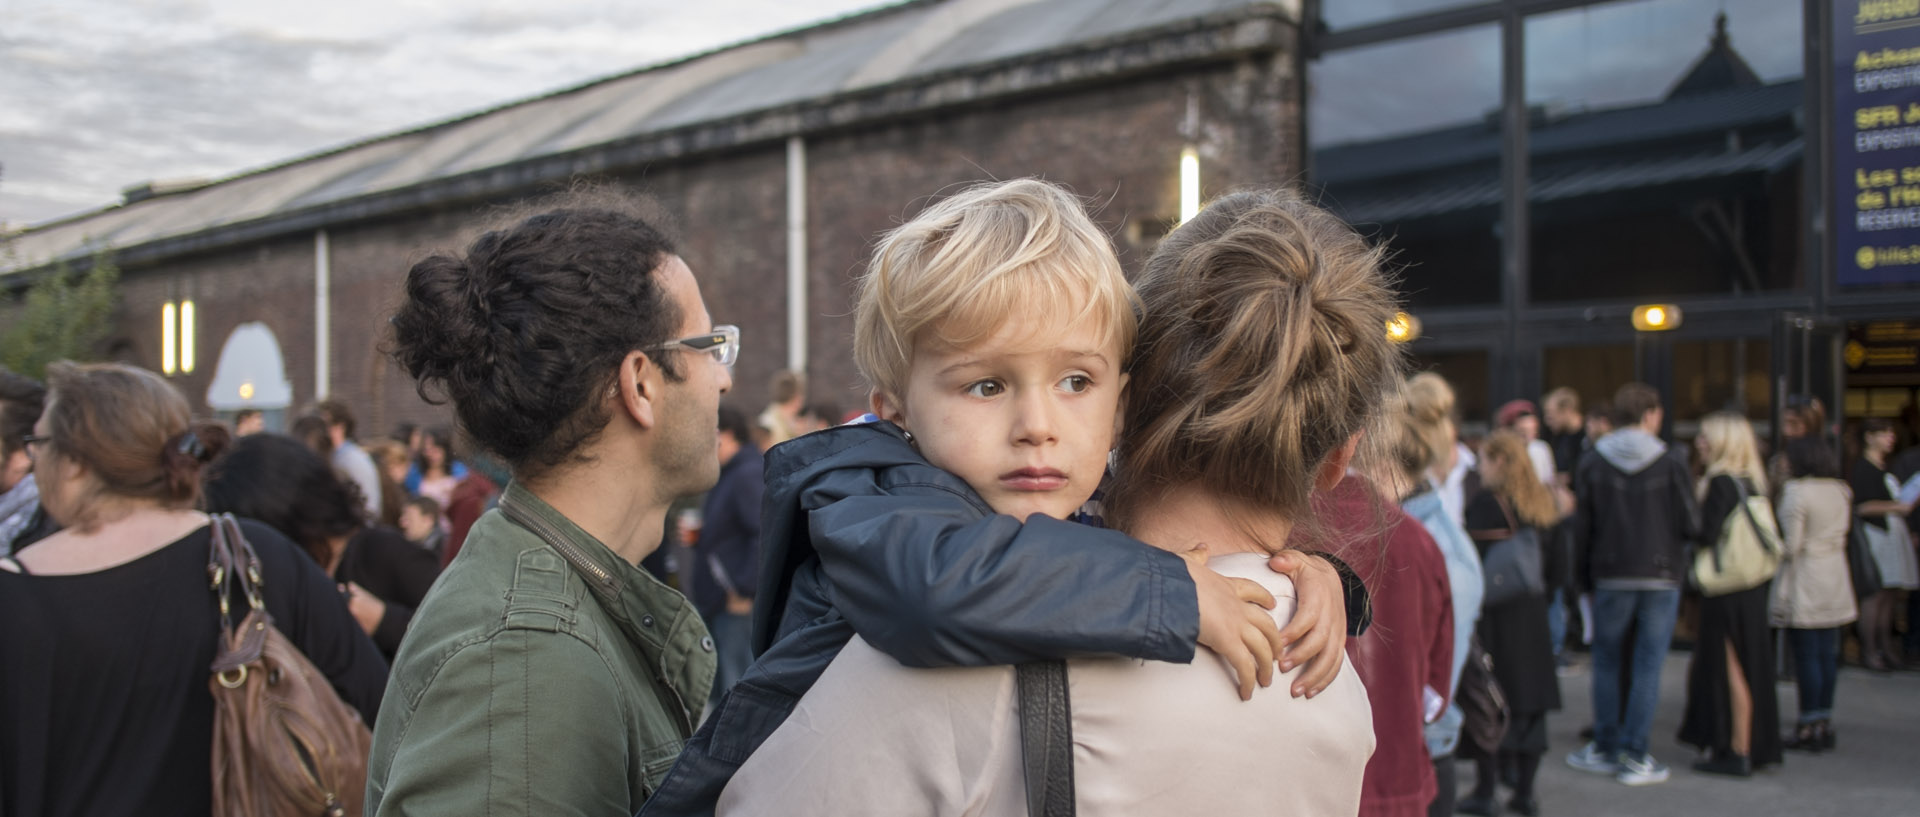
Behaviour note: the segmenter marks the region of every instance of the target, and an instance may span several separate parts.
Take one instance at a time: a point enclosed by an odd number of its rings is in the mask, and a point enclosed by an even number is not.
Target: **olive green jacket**
[[[620,557],[516,483],[474,526],[463,548],[420,605],[396,656],[374,734],[367,789],[367,815],[632,815],[669,771],[707,696],[716,668],[712,639],[686,598]]]

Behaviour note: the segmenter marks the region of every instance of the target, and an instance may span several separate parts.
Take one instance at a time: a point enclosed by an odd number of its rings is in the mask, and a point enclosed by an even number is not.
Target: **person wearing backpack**
[[[1751,775],[1753,768],[1781,762],[1782,756],[1775,688],[1772,673],[1773,653],[1769,625],[1770,579],[1755,586],[1726,593],[1724,587],[1706,587],[1699,604],[1698,634],[1689,669],[1687,704],[1678,739],[1708,754],[1692,766],[1698,772],[1745,778]],[[1697,489],[1702,505],[1701,559],[1719,558],[1734,560],[1735,539],[1755,542],[1748,534],[1756,534],[1762,548],[1770,546],[1777,559],[1779,538],[1767,499],[1767,480],[1751,425],[1743,415],[1719,411],[1704,418],[1695,444],[1705,468]]]

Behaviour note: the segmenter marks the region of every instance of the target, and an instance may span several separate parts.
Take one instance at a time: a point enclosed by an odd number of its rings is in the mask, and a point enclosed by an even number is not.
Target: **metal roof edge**
[[[618,171],[654,161],[725,152],[805,134],[827,133],[934,111],[1114,81],[1168,66],[1211,63],[1278,47],[1279,29],[1238,36],[1243,25],[1265,20],[1277,25],[1297,23],[1278,5],[1261,3],[1114,36],[908,78],[899,81],[602,143],[570,151],[543,155],[388,190],[334,201],[117,248],[115,257],[124,268],[310,230],[504,195],[577,176]],[[92,250],[81,247],[37,264],[0,270],[0,288],[10,288],[61,263],[85,263]],[[1018,83],[1005,75],[1048,62],[1056,64],[1039,82]],[[58,222],[64,224],[125,206],[115,205]],[[1146,48],[1131,61],[1112,52]],[[1154,46],[1172,43],[1175,50],[1154,52]],[[8,239],[33,231],[20,231],[0,238],[0,246]],[[1061,63],[1084,63],[1076,69],[1061,70]],[[365,145],[403,135],[390,133]]]

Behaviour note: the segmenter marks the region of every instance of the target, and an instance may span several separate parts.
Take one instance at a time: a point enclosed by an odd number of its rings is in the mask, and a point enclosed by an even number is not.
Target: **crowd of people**
[[[0,628],[0,812],[11,814],[209,813],[213,710],[208,681],[226,600],[206,586],[215,514],[232,514],[264,565],[259,580],[273,622],[371,729],[364,814],[1019,814],[1064,792],[1085,813],[1542,814],[1536,782],[1567,669],[1590,650],[1591,742],[1565,757],[1571,767],[1646,786],[1671,774],[1648,750],[1661,669],[1688,602],[1692,654],[1680,741],[1699,749],[1698,772],[1745,777],[1795,751],[1837,749],[1832,716],[1844,626],[1857,622],[1858,661],[1876,670],[1906,662],[1894,632],[1902,597],[1920,599],[1909,527],[1920,453],[1898,453],[1894,427],[1867,419],[1843,461],[1818,404],[1793,405],[1781,450],[1768,454],[1741,413],[1701,417],[1692,447],[1668,444],[1659,392],[1636,382],[1587,412],[1571,388],[1500,406],[1481,435],[1439,373],[1409,374],[1404,349],[1381,332],[1398,302],[1382,250],[1291,190],[1223,196],[1167,235],[1131,282],[1081,201],[1054,184],[1018,179],[958,191],[880,238],[854,302],[854,359],[872,394],[861,412],[810,402],[802,374],[779,372],[758,414],[726,402],[743,333],[711,316],[695,273],[648,205],[612,191],[575,190],[408,272],[388,347],[430,403],[448,404],[459,429],[402,425],[386,439],[364,438],[347,403],[323,399],[274,432],[256,410],[206,423],[164,377],[128,364],[53,364],[44,383],[0,372],[0,620],[36,626]],[[1700,593],[1697,564],[1752,532],[1775,553],[1767,580],[1729,592]],[[1800,700],[1798,723],[1775,723],[1773,629],[1787,630]],[[1848,548],[1865,548],[1872,586],[1859,577]]]

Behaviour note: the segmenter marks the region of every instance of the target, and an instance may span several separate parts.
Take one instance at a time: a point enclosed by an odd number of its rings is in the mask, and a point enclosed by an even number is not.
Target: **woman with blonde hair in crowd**
[[[1696,771],[1739,777],[1751,776],[1752,768],[1779,763],[1782,758],[1773,670],[1773,653],[1769,623],[1770,583],[1746,590],[1701,598],[1698,607],[1698,632],[1689,668],[1687,704],[1678,740],[1708,754],[1692,766]],[[1696,490],[1701,500],[1701,549],[1717,547],[1729,525],[1760,525],[1764,537],[1772,521],[1750,518],[1745,502],[1749,496],[1767,497],[1768,483],[1751,424],[1743,415],[1718,411],[1703,418],[1695,445],[1705,471]]]
[[[221,629],[216,597],[208,585],[212,522],[199,505],[201,467],[228,445],[224,426],[193,423],[186,400],[167,381],[147,370],[119,364],[61,364],[48,367],[50,401],[26,443],[39,479],[45,510],[65,528],[0,563],[0,631],[0,795],[0,815],[206,815],[211,811],[214,702],[209,687]],[[243,519],[239,526],[262,562],[261,591],[275,625],[328,678],[343,700],[371,723],[382,699],[387,668],[373,644],[356,625],[332,580],[283,536],[266,525]]]
[[[1782,537],[1782,557],[1769,609],[1771,625],[1785,629],[1794,655],[1799,706],[1798,724],[1784,748],[1802,751],[1832,749],[1837,743],[1831,724],[1838,665],[1841,627],[1857,619],[1856,595],[1852,587],[1847,550],[1853,492],[1840,478],[1839,458],[1831,446],[1818,436],[1804,435],[1788,442],[1784,455],[1789,477],[1784,485],[1778,510]]]
[[[1449,383],[1437,373],[1424,372],[1409,378],[1405,392],[1408,409],[1421,431],[1422,437],[1435,454],[1426,476],[1437,490],[1444,509],[1456,524],[1463,524],[1466,501],[1473,497],[1467,495],[1467,482],[1478,464],[1475,453],[1458,439],[1457,428],[1454,423],[1455,394]]]
[[[1536,816],[1540,811],[1533,785],[1542,756],[1547,750],[1546,714],[1561,707],[1548,618],[1547,598],[1555,588],[1546,586],[1543,593],[1525,593],[1484,609],[1478,631],[1483,648],[1492,659],[1494,674],[1507,698],[1511,720],[1496,757],[1476,757],[1476,789],[1458,805],[1460,812],[1479,815],[1496,815],[1495,787],[1501,767],[1513,769],[1513,794],[1507,805],[1514,813]],[[1542,548],[1544,580],[1566,573],[1555,561],[1558,550],[1550,546],[1563,515],[1551,489],[1537,477],[1527,438],[1510,428],[1492,433],[1483,444],[1481,458],[1482,490],[1468,503],[1466,527],[1484,558],[1500,543],[1529,531]]]
[[[1481,611],[1484,588],[1480,557],[1465,529],[1446,512],[1431,476],[1441,456],[1451,455],[1455,430],[1449,414],[1423,402],[1417,410],[1405,390],[1389,396],[1384,412],[1387,428],[1382,434],[1382,464],[1373,470],[1376,483],[1392,486],[1402,509],[1421,524],[1436,543],[1444,559],[1451,593],[1454,634],[1449,688],[1444,691],[1450,702],[1441,718],[1425,726],[1424,735],[1434,767],[1438,792],[1429,808],[1430,817],[1444,817],[1455,812],[1456,792],[1455,754],[1465,714],[1453,699]],[[1422,378],[1438,379],[1430,372]]]

